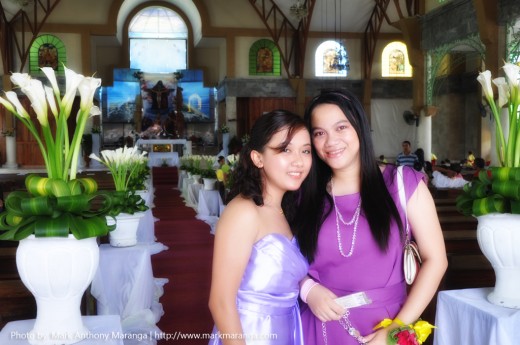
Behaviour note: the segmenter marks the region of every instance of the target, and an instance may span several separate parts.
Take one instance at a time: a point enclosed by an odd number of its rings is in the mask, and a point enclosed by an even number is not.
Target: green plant
[[[220,128],[221,133],[229,133],[229,127],[227,125],[223,124]]]
[[[129,190],[144,190],[148,187],[144,184],[149,177],[151,172],[148,165],[148,161],[145,157],[136,169],[135,173],[129,178],[128,187]]]
[[[216,178],[216,170],[212,169],[203,169],[205,170],[201,170],[201,177],[206,178]]]
[[[32,79],[27,73],[13,73],[10,80],[30,100],[32,110],[36,115],[38,127],[20,101],[16,92],[7,90],[4,98],[0,96],[0,104],[15,116],[29,131],[36,141],[44,160],[47,177],[29,175],[25,181],[27,191],[10,192],[5,202],[6,209],[0,216],[0,240],[21,240],[33,234],[37,237],[66,237],[71,233],[78,239],[105,235],[116,227],[107,225],[105,215],[112,206],[112,198],[97,191],[97,182],[91,178],[76,179],[80,147],[87,120],[90,116],[101,114],[99,108],[93,105],[94,93],[101,84],[101,79],[83,76],[65,67],[66,85],[65,95],[61,96],[54,70],[49,67],[40,68],[46,76],[50,86],[44,85],[39,79]],[[70,137],[67,122],[71,114],[74,99],[78,90],[81,100],[78,112],[73,114],[76,124],[72,137]],[[99,198],[103,201],[93,201]]]
[[[520,214],[520,120],[517,115],[520,102],[520,94],[519,85],[520,67],[510,63],[506,63],[503,68],[506,76],[491,80],[491,72],[487,70],[480,73],[477,79],[482,86],[483,96],[489,105],[495,121],[496,137],[495,147],[500,166],[480,171],[477,178],[463,188],[463,193],[457,197],[457,210],[466,215],[479,216],[495,212]],[[507,108],[508,112],[507,123],[508,131],[507,140],[504,132],[500,112],[503,107]],[[495,102],[492,85],[492,81],[498,87],[498,98]]]

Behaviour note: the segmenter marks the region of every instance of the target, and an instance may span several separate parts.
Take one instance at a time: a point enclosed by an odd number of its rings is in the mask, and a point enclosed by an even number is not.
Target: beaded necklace
[[[335,196],[333,190],[333,181],[331,178],[331,193],[334,207],[335,211],[336,225],[336,232],[338,244],[338,249],[341,255],[346,258],[352,256],[354,251],[357,233],[358,224],[361,208],[361,198],[360,198],[351,220],[347,222],[344,220],[336,204]],[[343,250],[343,245],[341,240],[340,221],[345,225],[349,226],[353,224],[353,228],[351,244],[349,252],[346,255]]]

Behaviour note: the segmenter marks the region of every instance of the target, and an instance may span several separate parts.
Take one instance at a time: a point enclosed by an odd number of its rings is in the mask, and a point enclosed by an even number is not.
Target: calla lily
[[[44,87],[47,100],[47,101],[55,118],[57,121],[58,115],[58,111],[56,103],[54,94],[52,88],[51,88],[47,86]]]
[[[498,103],[499,107],[503,107],[504,105],[508,103],[510,94],[509,93],[509,89],[508,84],[505,79],[504,77],[494,78],[493,82],[497,87],[499,92],[499,96]]]
[[[516,65],[517,64],[506,63],[503,68],[509,85],[510,91],[510,99],[512,103],[516,104],[520,103],[519,81],[520,75],[520,66]]]
[[[84,76],[76,73],[73,71],[65,67],[66,83],[66,91],[65,95],[62,100],[62,105],[65,107],[64,112],[67,116],[67,119],[70,115],[70,112],[73,102],[75,96],[79,85],[84,78]]]
[[[55,73],[54,69],[50,67],[42,67],[41,69],[44,74],[45,74],[51,85],[53,91],[57,99],[58,98],[60,97],[60,92]]]
[[[24,118],[29,119],[30,117],[28,113],[24,107],[23,107],[18,98],[17,94],[13,91],[6,91],[6,96],[10,102],[14,105],[16,114],[14,115],[18,115],[22,118]]]
[[[26,86],[30,83],[31,77],[26,73],[13,73],[10,78],[13,84],[14,84],[22,88]]]
[[[15,110],[12,104],[7,100],[1,97],[0,98],[0,104],[2,104],[6,109],[12,113],[16,111]]]
[[[486,100],[493,100],[493,91],[491,81],[491,71],[487,70],[478,74],[480,75],[477,77],[477,81],[482,85],[482,89]]]
[[[94,92],[95,94],[96,89],[100,87],[101,83],[101,79],[89,77],[83,78],[78,87],[79,92],[81,96],[81,100],[80,107],[83,110],[89,109],[92,107]]]
[[[99,107],[97,106],[92,106],[91,110],[90,108],[90,113],[89,113],[91,117],[94,116],[101,115],[101,111]]]
[[[43,127],[48,127],[47,109],[48,109],[46,97],[42,82],[36,79],[31,79],[27,86],[22,87],[22,92],[24,92],[31,102],[31,105],[37,116],[38,120]]]

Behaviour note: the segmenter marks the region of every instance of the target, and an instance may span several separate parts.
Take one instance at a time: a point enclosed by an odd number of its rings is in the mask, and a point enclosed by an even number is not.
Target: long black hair
[[[279,153],[286,149],[296,132],[301,129],[306,130],[306,123],[302,117],[286,110],[274,110],[259,117],[254,123],[250,133],[250,139],[241,149],[237,166],[233,172],[233,185],[227,199],[229,201],[239,194],[248,199],[252,199],[256,205],[260,206],[264,204],[263,195],[264,188],[261,171],[252,161],[251,156],[252,151],[264,152],[268,143],[277,132],[288,129],[287,137],[276,149]],[[289,222],[294,217],[296,202],[296,194],[293,190],[285,193],[282,202],[282,209]]]
[[[382,251],[387,250],[392,219],[396,220],[402,236],[404,231],[402,222],[396,206],[387,188],[382,174],[379,168],[375,157],[369,124],[363,108],[357,97],[346,89],[326,89],[312,99],[306,109],[304,118],[310,131],[313,111],[316,107],[322,104],[333,104],[339,107],[357,133],[360,142],[361,182],[360,196],[362,208],[371,230],[372,235]],[[313,163],[309,176],[302,185],[297,212],[291,224],[297,236],[302,253],[310,262],[314,262],[320,228],[332,209],[332,199],[327,190],[327,186],[332,176],[332,169],[318,157],[315,150],[313,150]]]

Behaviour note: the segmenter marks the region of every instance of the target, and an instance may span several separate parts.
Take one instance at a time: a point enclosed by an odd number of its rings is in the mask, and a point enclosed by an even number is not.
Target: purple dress
[[[388,250],[384,253],[380,251],[372,236],[366,219],[361,211],[358,221],[357,233],[353,242],[354,223],[348,225],[336,220],[336,213],[334,207],[322,226],[319,236],[315,261],[309,266],[309,275],[315,280],[335,293],[338,297],[357,292],[364,291],[373,302],[369,305],[351,308],[349,319],[352,326],[365,336],[373,332],[373,327],[385,318],[393,319],[402,306],[406,298],[406,285],[404,278],[402,265],[403,259],[403,246],[396,223],[392,221]],[[302,303],[302,320],[305,344],[352,345],[359,344],[356,339],[349,335],[345,329],[345,322],[331,321],[323,323],[313,315],[307,304]],[[349,195],[335,196],[336,205],[345,222],[350,223],[360,200],[360,193]],[[387,187],[398,209],[404,225],[404,218],[400,204],[394,172],[396,167],[392,165],[387,165],[383,175]],[[410,168],[404,167],[404,179],[407,201],[413,193],[424,175]],[[347,257],[342,256],[339,251],[337,224],[339,224],[342,251]]]
[[[280,234],[273,233],[267,235],[255,243],[237,294],[237,304],[246,343],[258,345],[303,345],[303,339],[302,328],[298,303],[299,289],[299,282],[307,274],[308,268],[307,261],[301,254],[295,238],[291,240]],[[223,343],[218,338],[217,331],[214,327],[209,345],[215,345]]]

